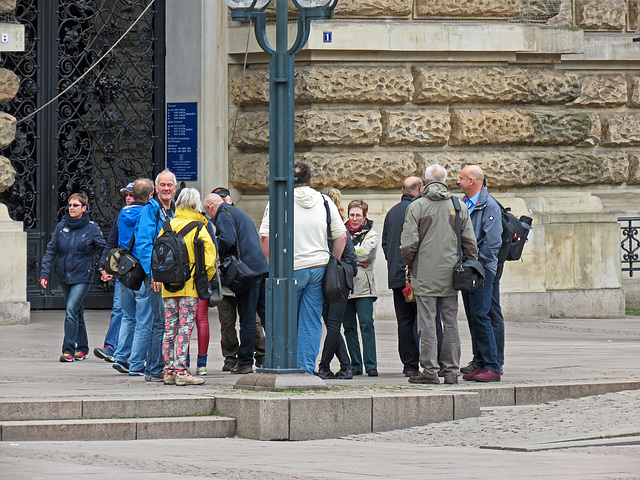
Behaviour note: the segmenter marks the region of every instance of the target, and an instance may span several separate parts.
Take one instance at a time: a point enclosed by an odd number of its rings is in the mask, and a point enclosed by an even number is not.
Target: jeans
[[[80,283],[78,284],[60,284],[63,296],[66,303],[66,311],[64,329],[64,337],[62,349],[62,354],[69,354],[73,355],[77,352],[81,352],[86,354],[89,352],[87,332],[84,317],[84,310],[83,301],[90,287],[90,283]]]
[[[476,366],[482,369],[488,369],[500,373],[500,367],[498,360],[496,340],[489,313],[491,305],[493,288],[493,283],[495,274],[489,270],[485,270],[485,277],[483,286],[475,290],[468,292],[463,292],[462,295],[469,326],[472,342],[472,347]]]
[[[152,314],[149,293],[151,289],[150,277],[147,277],[141,286],[139,290],[135,291],[124,286],[121,287],[121,305],[123,314],[115,355],[115,361],[122,364],[129,364],[129,371],[143,373],[148,348]]]
[[[497,351],[497,360],[500,367],[502,367],[504,363],[505,326],[500,303],[500,282],[503,272],[504,262],[498,265],[496,274],[493,281],[492,299],[489,313],[496,343]]]
[[[110,324],[104,340],[104,348],[110,350],[113,355],[117,347],[120,327],[122,318],[121,299],[121,291],[122,285],[120,281],[116,279],[115,281],[113,299],[113,306],[111,311]]]
[[[374,297],[363,297],[365,298],[348,299],[343,319],[343,325],[351,362],[352,368],[354,372],[363,372],[363,363],[365,372],[373,369],[377,369],[377,362],[374,321],[373,316],[373,309]],[[360,349],[356,319],[356,313],[362,338],[362,352]]]
[[[461,346],[457,322],[458,300],[458,296],[440,297],[417,296],[417,305],[420,342],[420,362],[426,373],[433,378],[437,378],[437,373],[440,369],[445,377],[455,377],[458,371],[461,353]],[[442,339],[438,340],[437,329],[440,324],[442,331]]]
[[[327,332],[325,338],[321,359],[319,365],[323,370],[329,370],[331,361],[335,355],[340,363],[340,368],[343,370],[350,366],[351,362],[341,331],[342,321],[347,302],[346,300],[344,301],[330,304],[325,302],[323,306],[323,316]]]
[[[237,296],[237,305],[240,327],[240,342],[238,350],[238,365],[253,365],[254,348],[256,337],[256,315],[258,314],[260,297],[264,298],[264,274],[255,276],[247,292],[242,295]]]
[[[154,377],[158,376],[163,372],[165,364],[163,356],[163,339],[165,328],[165,303],[162,297],[162,292],[156,292],[151,289],[149,295],[151,305],[152,317],[146,360],[146,366],[144,372],[145,376]]]
[[[398,349],[399,355],[405,369],[416,371],[419,369],[419,338],[417,332],[417,305],[415,302],[407,303],[402,292],[403,288],[393,288],[393,294],[394,306],[398,328],[397,326],[398,338]]]
[[[322,337],[322,327],[321,318],[324,299],[322,289],[322,283],[326,266],[296,270],[294,273],[297,283],[298,328],[297,333],[297,367],[304,369],[306,374],[313,375]]]

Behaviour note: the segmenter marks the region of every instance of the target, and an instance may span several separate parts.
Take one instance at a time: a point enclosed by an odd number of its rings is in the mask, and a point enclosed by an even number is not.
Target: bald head
[[[468,165],[461,170],[457,184],[465,195],[470,198],[476,195],[483,187],[485,177],[482,169],[477,165]]]
[[[402,193],[405,194],[409,194],[415,196],[419,194],[421,189],[423,186],[423,180],[416,176],[411,176],[406,178],[403,182]]]
[[[222,197],[218,194],[210,193],[205,197],[204,202],[204,206],[207,213],[212,219],[216,214],[220,206],[225,203]]]

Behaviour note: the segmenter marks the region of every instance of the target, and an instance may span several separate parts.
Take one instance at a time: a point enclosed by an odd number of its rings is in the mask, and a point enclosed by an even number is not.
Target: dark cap
[[[131,193],[133,192],[133,188],[134,182],[129,182],[126,187],[120,189],[120,193],[123,194],[127,193],[125,192]]]
[[[223,198],[231,195],[228,189],[223,187],[218,187],[213,190],[212,189],[212,193],[216,194]]]

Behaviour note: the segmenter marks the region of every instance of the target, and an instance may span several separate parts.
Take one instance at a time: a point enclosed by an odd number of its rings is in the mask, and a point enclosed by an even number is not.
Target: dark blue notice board
[[[197,180],[197,153],[198,136],[197,127],[198,123],[197,106],[197,102],[189,102],[185,103],[167,103],[167,166],[176,176],[178,180],[189,180],[193,181]]]

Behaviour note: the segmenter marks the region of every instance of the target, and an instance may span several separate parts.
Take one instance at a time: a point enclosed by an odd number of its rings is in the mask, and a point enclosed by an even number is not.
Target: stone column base
[[[30,302],[0,302],[0,326],[21,324],[23,325],[30,324]]]

